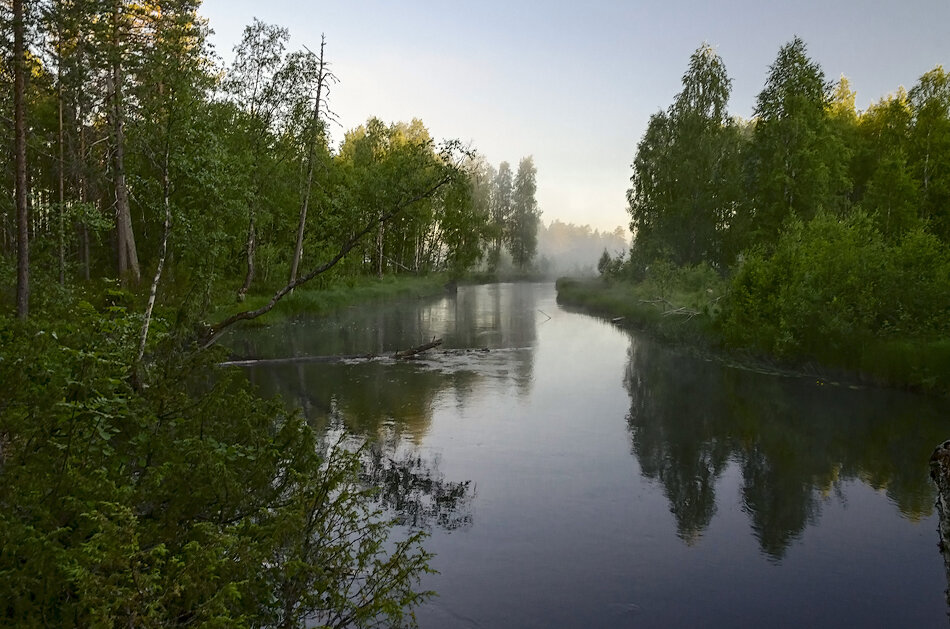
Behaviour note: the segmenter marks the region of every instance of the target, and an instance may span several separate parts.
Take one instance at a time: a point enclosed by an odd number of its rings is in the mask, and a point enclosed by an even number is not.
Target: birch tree
[[[536,199],[536,168],[531,156],[521,159],[514,181],[511,200],[511,212],[507,230],[507,243],[515,266],[521,270],[526,270],[532,262],[537,252],[537,235],[540,213]]]

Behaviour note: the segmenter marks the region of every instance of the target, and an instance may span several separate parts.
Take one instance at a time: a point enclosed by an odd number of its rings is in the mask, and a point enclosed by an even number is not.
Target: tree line
[[[400,626],[414,624],[411,609],[432,594],[418,586],[431,560],[418,530],[399,536],[364,480],[365,464],[351,444],[332,443],[301,416],[254,394],[242,374],[216,367],[226,353],[213,343],[229,325],[260,316],[301,285],[384,274],[444,272],[457,277],[480,262],[497,232],[524,264],[533,256],[533,241],[519,239],[537,213],[534,163],[524,159],[504,205],[495,206],[494,172],[476,152],[453,141],[435,142],[421,121],[385,123],[373,117],[332,145],[332,92],[337,85],[326,41],[313,49],[289,50],[287,29],[255,21],[246,28],[228,68],[216,62],[198,0],[16,0],[0,3],[0,79],[5,97],[0,120],[0,177],[7,194],[0,199],[0,626]]]
[[[492,274],[509,265],[520,271],[528,271],[537,254],[538,234],[541,213],[536,200],[536,178],[537,172],[532,156],[527,156],[520,160],[517,171],[513,173],[509,163],[503,160],[496,170],[491,164],[481,163],[477,175],[482,184],[479,198],[489,217],[487,228],[486,268]]]
[[[337,82],[323,40],[317,50],[288,50],[288,29],[255,21],[245,29],[230,66],[220,68],[208,43],[209,26],[198,13],[199,1],[131,2],[124,0],[44,1],[1,6],[7,53],[1,80],[20,113],[2,119],[4,140],[20,149],[2,153],[4,185],[18,194],[0,200],[0,247],[7,261],[20,254],[18,291],[21,314],[29,309],[29,273],[64,284],[112,276],[133,290],[167,273],[162,285],[201,284],[234,291],[236,298],[290,284],[355,240],[332,272],[338,276],[446,271],[458,277],[479,263],[487,251],[495,260],[503,244],[518,267],[526,267],[535,255],[537,218],[536,170],[530,157],[522,161],[514,178],[506,162],[496,171],[478,154],[453,142],[436,143],[420,120],[387,124],[375,118],[346,133],[338,147],[331,146],[330,128],[337,123],[329,98]]]
[[[657,261],[684,267],[706,264],[730,279],[729,297],[720,320],[725,337],[734,343],[781,355],[834,356],[854,365],[862,343],[873,338],[945,339],[950,316],[950,78],[940,65],[922,75],[910,91],[901,88],[859,112],[847,78],[831,82],[798,37],[780,48],[757,99],[752,120],[741,120],[727,112],[732,82],[720,57],[705,43],[691,57],[678,94],[669,108],[653,115],[637,148],[627,201],[634,241],[628,262],[604,267],[642,279]]]

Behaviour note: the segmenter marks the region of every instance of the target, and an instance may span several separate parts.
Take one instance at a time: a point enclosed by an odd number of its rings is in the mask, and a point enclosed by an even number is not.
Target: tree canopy
[[[779,49],[749,122],[729,117],[726,107],[730,83],[721,59],[704,43],[691,57],[681,90],[668,109],[652,116],[635,154],[628,204],[634,240],[629,260],[619,268],[609,255],[599,264],[606,275],[658,276],[675,267],[707,265],[731,281],[728,299],[713,306],[720,313],[719,328],[728,343],[785,357],[827,360],[843,367],[880,369],[881,355],[904,355],[899,343],[928,344],[934,351],[934,366],[914,370],[925,374],[943,369],[941,344],[950,332],[950,233],[946,230],[950,216],[950,81],[940,65],[925,73],[909,91],[902,88],[857,112],[854,93],[845,77],[830,83],[798,37]]]

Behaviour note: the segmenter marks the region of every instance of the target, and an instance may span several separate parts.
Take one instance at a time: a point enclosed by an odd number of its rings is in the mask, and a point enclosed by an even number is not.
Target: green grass
[[[364,277],[337,282],[325,287],[302,286],[286,296],[269,312],[249,323],[259,325],[264,325],[283,319],[304,315],[317,315],[359,304],[404,299],[422,298],[443,294],[448,277],[443,274],[433,274],[426,276],[385,276],[381,279],[373,277]],[[267,304],[274,293],[261,291],[249,295],[243,303],[232,302],[219,306],[214,316],[222,318],[239,311],[256,309]]]
[[[623,281],[605,281],[601,279],[576,279],[562,278],[557,281],[558,302],[563,305],[576,307],[613,319],[622,317],[622,325],[648,331],[663,340],[688,343],[701,347],[716,345],[717,338],[712,332],[719,309],[718,303],[722,293],[721,282],[713,281],[696,285],[682,285],[675,288],[658,285],[653,282],[632,283]]]

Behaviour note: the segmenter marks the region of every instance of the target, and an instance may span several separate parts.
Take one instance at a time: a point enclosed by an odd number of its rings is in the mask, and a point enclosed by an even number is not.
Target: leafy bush
[[[950,331],[950,250],[923,229],[910,230],[897,245],[887,245],[869,217],[860,211],[842,219],[823,212],[807,223],[795,219],[786,226],[771,256],[753,250],[734,276],[722,328],[728,342],[783,356],[809,357],[855,367],[865,346],[883,337],[930,338]]]
[[[390,540],[391,525],[373,506],[368,489],[359,481],[359,459],[338,444],[323,444],[300,417],[254,395],[238,373],[217,368],[218,352],[184,353],[159,343],[148,370],[130,377],[139,322],[119,308],[102,311],[80,302],[61,321],[24,323],[0,317],[0,597],[0,626],[27,626],[368,626],[413,624],[411,608],[429,595],[415,589],[430,560],[417,532],[402,540]]]

